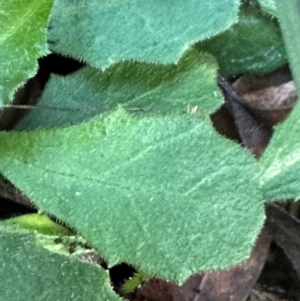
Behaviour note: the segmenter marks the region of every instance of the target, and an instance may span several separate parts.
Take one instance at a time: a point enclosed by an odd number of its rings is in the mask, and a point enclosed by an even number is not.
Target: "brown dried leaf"
[[[229,301],[242,301],[246,300],[258,278],[264,265],[268,252],[271,238],[264,229],[261,233],[249,259],[237,266],[230,269],[231,270],[216,272],[210,272],[202,274],[198,274],[191,277],[180,289],[181,295],[177,293],[174,297],[173,301]],[[184,295],[184,299],[177,298]]]
[[[246,147],[257,157],[260,157],[263,152],[267,146],[272,135],[272,129],[269,128],[260,123],[251,113],[251,108],[245,100],[240,98],[230,84],[226,80],[219,76],[218,80],[218,84],[224,94],[227,108],[231,113],[234,119],[235,124],[242,143]]]
[[[132,301],[171,301],[176,300],[172,298],[174,294],[179,297],[176,301],[184,301],[188,299],[183,299],[183,296],[181,296],[179,290],[179,286],[176,285],[159,279],[151,279],[141,287],[132,298],[129,299]]]
[[[259,90],[249,93],[243,94],[243,98],[247,101],[254,107],[258,109],[265,110],[273,110],[292,109],[296,102],[298,97],[297,93],[296,88],[293,81],[290,81],[277,86],[274,86]]]
[[[268,230],[271,234],[276,242],[284,251],[286,255],[289,259],[298,275],[300,280],[300,221],[289,214],[285,211],[274,205],[268,205],[266,208],[267,220],[266,225]]]
[[[286,68],[282,68],[272,73],[263,76],[255,75],[244,75],[235,81],[232,85],[238,96],[244,100],[256,119],[261,122],[270,127],[272,127],[276,124],[282,121],[287,117],[294,105],[297,99],[296,90],[291,77],[290,71]]]
[[[256,285],[255,289],[252,290],[250,295],[247,301],[290,301],[292,300],[283,299],[270,292],[265,291],[261,286],[257,285]]]

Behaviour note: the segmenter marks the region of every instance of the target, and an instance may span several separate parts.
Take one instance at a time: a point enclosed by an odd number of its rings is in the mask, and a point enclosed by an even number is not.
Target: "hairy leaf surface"
[[[7,104],[13,97],[14,92],[29,78],[34,76],[38,68],[37,60],[39,57],[49,53],[46,38],[46,28],[53,0],[30,0],[24,1],[6,0],[0,2],[0,59],[0,105]]]
[[[274,135],[269,146],[260,160],[262,167],[261,184],[263,188],[266,200],[273,201],[284,199],[300,199],[299,172],[300,174],[300,140],[299,136],[300,122],[300,107],[298,103],[288,118],[288,119],[277,127]]]
[[[223,33],[211,39],[198,44],[197,46],[200,51],[207,51],[215,56],[219,64],[222,73],[227,76],[247,72],[263,73],[272,71],[287,62],[284,45],[279,28],[271,18],[264,16],[255,9],[250,7],[244,7],[241,11],[239,17],[239,22]]]
[[[207,120],[200,121],[188,115],[163,117],[157,116],[140,118],[132,117],[120,109],[114,113],[94,119],[86,123],[62,129],[49,130],[41,129],[35,132],[23,133],[1,133],[1,145],[0,170],[40,208],[51,213],[77,230],[107,259],[110,265],[125,261],[139,268],[146,273],[181,282],[194,273],[200,270],[224,268],[239,262],[248,256],[263,223],[264,217],[262,197],[258,185],[258,165],[249,153],[232,142],[219,136]]]
[[[131,62],[123,62],[113,66],[104,72],[87,66],[76,73],[65,77],[53,75],[44,92],[39,103],[40,109],[34,110],[23,119],[16,129],[21,130],[27,130],[42,127],[53,127],[81,122],[106,111],[115,109],[121,103],[125,109],[132,113],[139,114],[145,114],[150,113],[154,114],[179,113],[189,113],[201,116],[212,113],[222,104],[223,98],[216,84],[217,65],[211,56],[198,53],[194,50],[189,50],[180,61],[178,65],[161,65]],[[46,109],[50,106],[54,109]]]
[[[152,0],[144,1],[132,0],[72,1],[56,0],[51,15],[48,40],[52,49],[63,54],[70,55],[78,59],[86,61],[91,65],[102,70],[115,63],[126,59],[167,64],[177,62],[186,49],[196,42],[212,36],[229,28],[237,19],[239,0],[214,0],[208,1],[188,0],[184,1],[178,0],[168,0],[160,1]]]
[[[91,300],[100,301],[105,300],[116,301],[121,300],[113,291],[109,283],[108,273],[101,268],[76,260],[64,255],[53,253],[44,248],[35,234],[25,231],[16,231],[8,227],[0,226],[0,276],[1,280],[0,295],[3,300],[18,301],[24,300],[39,301],[76,300],[74,301]]]

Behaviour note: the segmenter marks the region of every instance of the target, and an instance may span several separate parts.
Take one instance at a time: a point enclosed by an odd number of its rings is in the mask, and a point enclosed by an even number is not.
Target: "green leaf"
[[[268,147],[259,162],[261,163],[262,167],[261,183],[264,193],[265,199],[269,201],[273,201],[285,199],[300,199],[299,175],[300,171],[300,141],[299,137],[300,121],[300,107],[298,103],[288,118],[285,122],[276,127],[276,130]]]
[[[0,58],[0,106],[11,101],[16,90],[29,78],[34,76],[38,68],[37,59],[41,56],[48,54],[49,52],[46,39],[46,28],[48,19],[52,5],[53,0],[30,0],[24,1],[6,0],[0,2]]]
[[[276,17],[277,16],[277,12],[276,3],[274,0],[258,0],[260,6],[262,10]]]
[[[277,127],[274,135],[269,146],[260,161],[263,167],[262,171],[261,182],[266,199],[270,201],[285,199],[300,199],[299,177],[300,167],[300,141],[299,137],[300,121],[300,107],[298,103],[290,115],[287,120]],[[300,10],[299,1],[295,0],[284,1],[276,0],[276,4],[278,8],[278,15],[286,45],[291,68],[293,73],[298,92],[300,91],[300,61],[299,57],[300,45],[300,40],[298,30],[300,23],[300,19],[299,14]]]
[[[271,18],[264,16],[256,9],[249,7],[244,7],[241,11],[239,17],[239,22],[223,33],[211,39],[198,44],[197,47],[200,51],[206,51],[212,54],[216,57],[222,73],[226,76],[248,72],[262,73],[269,72],[277,68],[287,62],[284,44],[281,35],[280,30],[275,22]]]
[[[237,21],[239,0],[213,0],[209,1],[187,0],[166,0],[162,1],[150,0],[145,1],[131,0],[106,0],[72,1],[56,0],[52,9],[49,29],[48,40],[52,50],[66,55],[70,55],[78,59],[86,61],[91,65],[103,70],[115,63],[126,59],[167,64],[176,63],[187,48],[196,42],[217,34],[225,30]]]
[[[285,1],[279,0],[275,0],[278,8],[278,17],[283,36],[284,39],[290,66],[294,79],[297,88],[298,94],[300,91],[300,60],[299,56],[300,50],[300,38],[299,34],[300,18],[300,4],[299,0],[291,0]]]
[[[108,300],[113,301],[122,300],[113,291],[109,283],[108,273],[99,267],[84,263],[64,255],[60,255],[49,251],[42,246],[41,239],[29,232],[18,232],[8,227],[0,226],[0,264],[1,268],[0,273],[1,284],[0,289],[0,296],[1,300],[19,301],[23,300],[38,301],[44,301],[71,300],[77,301],[86,300]]]
[[[27,229],[30,230],[34,230],[40,233],[47,235],[69,235],[73,234],[71,230],[61,225],[56,223],[50,219],[47,215],[39,214],[27,214],[7,219],[3,221],[2,220],[2,224],[13,226],[17,228]]]
[[[201,116],[209,114],[216,110],[223,102],[223,98],[216,84],[217,65],[211,56],[198,53],[191,48],[184,56],[177,65],[160,65],[132,62],[124,62],[117,64],[103,72],[87,66],[76,73],[65,77],[53,75],[44,92],[39,103],[40,109],[33,110],[17,125],[16,130],[26,130],[41,127],[50,127],[59,126],[81,122],[106,111],[115,109],[121,103],[125,109],[132,113],[141,114],[149,113],[164,114],[172,112],[185,113],[194,109],[197,116]],[[53,107],[52,111],[46,107]]]
[[[219,136],[215,131],[208,120],[200,121],[188,115],[177,116],[133,118],[120,109],[112,114],[96,118],[86,123],[62,129],[40,129],[34,132],[24,133],[0,132],[0,170],[42,210],[52,214],[75,229],[95,247],[111,265],[125,261],[137,267],[150,276],[155,275],[171,280],[181,282],[197,271],[224,268],[235,264],[248,257],[264,221],[264,214],[262,198],[258,185],[258,164],[248,152],[234,143]]]

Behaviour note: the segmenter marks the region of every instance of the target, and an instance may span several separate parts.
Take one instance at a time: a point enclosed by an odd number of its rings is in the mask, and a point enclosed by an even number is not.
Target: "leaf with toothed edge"
[[[22,230],[17,231],[13,228],[5,226],[0,221],[0,277],[1,281],[0,292],[0,300],[20,301],[18,300],[45,301],[70,300],[70,298],[75,301],[88,300],[103,301],[101,300],[119,301],[123,300],[115,294],[109,282],[109,277],[108,272],[97,266],[81,262],[69,256],[55,253],[50,251],[43,246],[43,239],[47,237],[47,240],[56,237],[44,235],[37,235],[28,231]]]
[[[2,224],[13,226],[16,228],[22,229],[26,229],[36,231],[43,234],[50,235],[69,235],[74,234],[71,230],[51,220],[48,216],[42,214],[38,214],[32,213],[34,214],[27,214],[15,217],[10,218],[3,221],[2,220]]]
[[[258,185],[258,165],[254,158],[244,149],[218,135],[208,120],[198,120],[188,115],[158,116],[139,118],[130,117],[123,109],[107,115],[98,117],[86,123],[62,129],[42,129],[27,133],[1,133],[0,158],[0,171],[27,195],[40,209],[52,214],[75,229],[95,247],[108,262],[109,266],[122,262],[128,262],[150,275],[154,275],[181,283],[198,270],[205,270],[225,268],[235,264],[248,257],[264,221],[263,201]]]
[[[148,114],[166,114],[170,112],[183,113],[192,113],[198,116],[208,115],[217,109],[223,102],[223,97],[216,84],[217,64],[209,54],[201,54],[190,48],[181,59],[177,65],[171,65],[167,66],[133,62],[123,62],[115,65],[103,72],[88,66],[71,75],[65,77],[53,75],[44,92],[38,104],[42,109],[32,111],[17,125],[16,130],[30,130],[40,127],[56,127],[79,123],[106,111],[114,110],[119,103],[130,113],[139,115]],[[56,110],[46,110],[43,106],[52,107]]]
[[[225,30],[237,21],[237,17],[240,0],[213,0],[209,1],[189,0],[166,0],[162,1],[150,0],[145,1],[131,0],[106,0],[72,1],[56,0],[52,8],[48,37],[48,41],[52,50],[87,62],[92,66],[103,70],[119,61],[128,60],[134,60],[167,64],[176,63],[187,48],[196,42],[213,36]]]
[[[299,137],[300,121],[300,107],[298,103],[285,122],[276,127],[275,132],[271,141],[265,152],[259,161],[262,167],[261,175],[260,179],[265,198],[268,201],[275,201],[285,199],[293,199],[300,200],[299,174],[300,170],[300,141]]]
[[[48,19],[52,5],[53,0],[30,0],[24,1],[6,0],[0,2],[0,26],[1,30],[0,35],[0,106],[7,104],[11,101],[16,90],[25,83],[25,81],[34,76],[38,67],[37,59],[49,53],[46,38],[46,30]]]
[[[287,63],[287,58],[284,44],[279,27],[272,18],[263,15],[255,8],[245,6],[240,10],[238,23],[234,25],[224,32],[211,39],[198,43],[197,48],[201,51],[205,51],[210,53],[215,56],[220,68],[221,73],[226,77],[247,72],[256,73],[263,73],[270,72]]]

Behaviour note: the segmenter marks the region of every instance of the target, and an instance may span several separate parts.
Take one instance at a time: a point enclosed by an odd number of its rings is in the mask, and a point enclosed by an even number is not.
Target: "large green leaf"
[[[300,140],[299,136],[300,126],[300,107],[298,103],[287,120],[277,127],[274,135],[269,146],[260,161],[263,167],[261,179],[261,184],[263,188],[266,200],[273,201],[283,199],[300,199],[300,188],[299,184],[300,166]],[[285,40],[290,64],[294,77],[295,83],[299,93],[300,89],[300,61],[299,56],[300,44],[300,39],[298,33],[300,22],[299,16],[300,8],[300,2],[297,0],[281,1],[283,0],[276,0],[276,4],[278,8],[278,15]]]
[[[198,44],[197,46],[200,51],[207,51],[215,56],[219,64],[222,73],[227,76],[247,72],[265,73],[275,69],[287,62],[284,44],[281,36],[280,29],[270,17],[264,16],[256,9],[251,7],[244,7],[241,11],[239,17],[239,22],[223,33],[213,38]]]
[[[51,213],[77,230],[107,259],[110,265],[125,261],[134,265],[149,275],[155,275],[180,282],[199,270],[224,268],[239,262],[248,256],[264,221],[264,214],[262,197],[258,187],[257,171],[257,162],[248,152],[232,142],[223,138],[216,133],[208,120],[200,121],[188,115],[162,117],[158,116],[139,118],[130,117],[124,110],[119,109],[112,114],[96,118],[86,123],[62,129],[43,129],[27,133],[0,133],[0,170],[40,208]]]
[[[46,28],[53,0],[29,0],[25,1],[11,0],[0,1],[0,65],[0,105],[6,104],[11,100],[16,89],[23,85],[27,79],[34,76],[37,70],[37,59],[41,56],[48,54],[49,52],[46,39]]]
[[[300,187],[299,183],[300,165],[300,139],[299,135],[300,123],[300,106],[298,104],[286,121],[277,127],[274,135],[269,146],[260,160],[262,167],[261,184],[263,188],[266,200],[273,201],[284,199],[300,199]]]
[[[85,300],[102,301],[104,300],[115,301],[122,300],[113,291],[109,283],[108,273],[99,267],[84,263],[65,255],[61,255],[51,252],[44,247],[42,242],[48,236],[43,236],[23,231],[16,231],[8,227],[0,226],[0,277],[1,281],[0,292],[0,300],[19,301],[27,300],[34,301],[46,301],[69,300],[80,301]]]
[[[104,72],[87,66],[76,73],[66,77],[53,75],[44,92],[39,103],[40,109],[34,110],[24,118],[17,127],[18,130],[31,129],[41,127],[50,127],[82,122],[82,121],[109,110],[115,109],[119,103],[130,112],[139,114],[152,113],[168,113],[172,112],[183,113],[194,110],[195,114],[199,116],[212,113],[221,105],[223,98],[216,84],[217,65],[209,55],[198,54],[195,50],[191,49],[184,56],[177,65],[161,65],[131,62],[123,62],[113,66]],[[46,107],[53,107],[52,111]]]
[[[198,41],[212,36],[229,28],[237,19],[239,0],[213,0],[209,1],[189,0],[166,0],[162,1],[152,0],[143,1],[133,0],[92,0],[86,1],[80,0],[74,1],[56,0],[52,10],[48,38],[49,43],[52,49],[63,54],[68,55],[87,62],[91,65],[103,70],[112,64],[121,60],[128,59],[150,62],[165,63],[175,63],[189,46]]]

